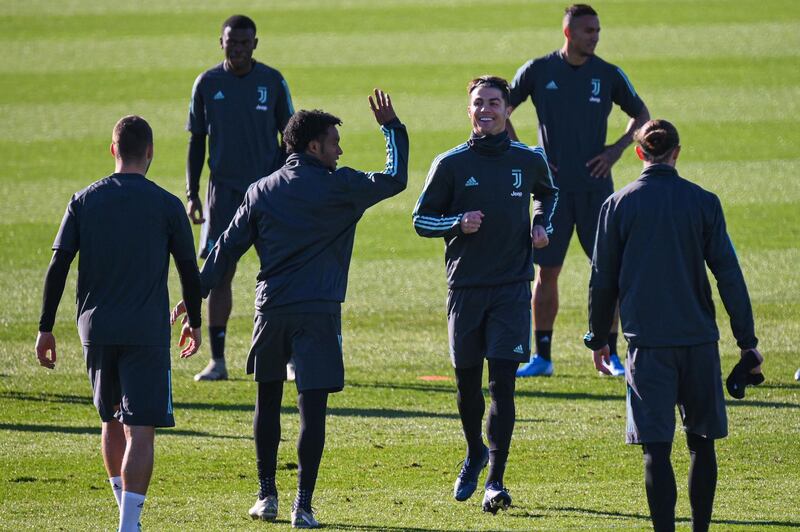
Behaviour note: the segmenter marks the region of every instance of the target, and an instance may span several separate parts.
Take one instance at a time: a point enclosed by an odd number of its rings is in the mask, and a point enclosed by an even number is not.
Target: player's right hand
[[[202,201],[198,198],[190,198],[187,202],[186,212],[193,224],[201,224],[205,222],[203,215]]]
[[[202,343],[201,332],[201,328],[193,328],[189,325],[188,316],[184,316],[182,322],[183,326],[179,346],[183,347],[188,338],[189,342],[181,351],[180,356],[182,358],[188,358],[195,354],[199,349]]]
[[[611,372],[607,366],[610,364],[610,347],[607,345],[602,348],[598,350],[593,350],[593,359],[595,367],[599,372],[605,375],[611,375]]]
[[[57,357],[56,352],[56,343],[54,335],[50,332],[39,332],[37,338],[35,348],[38,360],[40,365],[49,369],[54,369]]]
[[[470,211],[465,213],[464,213],[461,219],[460,224],[461,229],[464,234],[471,234],[477,232],[481,225],[484,214],[480,211]]]
[[[382,126],[397,118],[389,94],[385,93],[381,90],[376,88],[374,91],[374,100],[372,96],[367,97],[372,111],[378,124]]]

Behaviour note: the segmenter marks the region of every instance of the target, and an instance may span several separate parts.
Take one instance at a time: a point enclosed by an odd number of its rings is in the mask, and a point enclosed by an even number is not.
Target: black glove
[[[733,368],[726,380],[726,387],[729,393],[733,398],[740,399],[744,398],[745,394],[745,389],[747,385],[755,386],[764,382],[765,378],[763,373],[752,374],[750,371],[761,364],[761,362],[753,351],[747,351]]]

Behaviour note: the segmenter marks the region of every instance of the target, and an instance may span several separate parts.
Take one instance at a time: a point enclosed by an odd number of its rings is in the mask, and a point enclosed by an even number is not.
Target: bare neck
[[[148,161],[123,161],[119,159],[115,159],[115,173],[125,173],[146,175],[149,165]]]
[[[580,66],[586,63],[590,56],[580,54],[576,51],[571,49],[569,45],[569,41],[565,41],[565,42],[561,49],[561,54],[565,61],[569,64],[575,66]]]

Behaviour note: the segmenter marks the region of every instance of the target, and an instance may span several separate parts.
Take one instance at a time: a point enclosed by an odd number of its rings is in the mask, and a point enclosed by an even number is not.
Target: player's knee
[[[705,456],[710,457],[715,455],[715,445],[713,439],[706,438],[696,434],[691,433],[687,433],[686,437],[689,450],[692,453],[699,456]]]

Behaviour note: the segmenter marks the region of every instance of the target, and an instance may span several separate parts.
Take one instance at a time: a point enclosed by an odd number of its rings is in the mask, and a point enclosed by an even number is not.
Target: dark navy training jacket
[[[356,226],[367,208],[404,190],[407,184],[409,144],[405,126],[396,119],[381,128],[386,139],[387,151],[386,166],[382,172],[367,173],[345,167],[332,172],[323,166],[319,160],[306,154],[292,154],[282,168],[252,184],[229,227],[222,235],[203,266],[201,274],[204,296],[220,281],[227,270],[251,245],[255,246],[260,260],[255,305],[261,313],[292,304],[292,311],[304,312],[335,310],[344,300]]]
[[[706,264],[716,279],[722,301],[730,317],[732,331],[741,349],[755,348],[757,344],[749,295],[735,251],[727,232],[720,201],[715,195],[680,177],[674,167],[660,164],[647,167],[638,179],[608,198],[601,208],[593,257],[589,294],[590,331],[586,338],[587,347],[597,350],[606,344],[617,299],[619,303],[621,324],[626,339],[635,347],[671,347],[697,345],[719,341],[711,290],[706,271]]]
[[[552,229],[550,222],[557,199],[557,189],[553,184],[546,157],[542,149],[509,140],[507,132],[494,136],[476,137],[438,156],[433,162],[421,195],[413,213],[413,222],[416,232],[423,237],[443,237],[446,245],[445,253],[448,287],[453,288],[495,286],[533,279],[532,244],[531,231],[533,225],[541,225],[550,233]],[[460,224],[463,214],[470,211],[482,211],[485,216],[477,233],[463,234]],[[531,195],[534,199],[533,216],[531,221]]]

